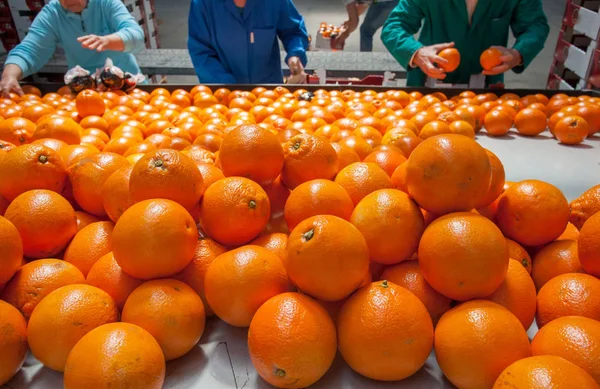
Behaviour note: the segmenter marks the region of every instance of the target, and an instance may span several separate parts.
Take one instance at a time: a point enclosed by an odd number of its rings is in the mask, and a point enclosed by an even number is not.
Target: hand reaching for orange
[[[445,79],[446,75],[444,68],[449,62],[448,60],[438,55],[443,50],[454,47],[454,42],[447,43],[425,46],[416,51],[410,65],[413,66],[417,66],[429,77],[437,79]]]

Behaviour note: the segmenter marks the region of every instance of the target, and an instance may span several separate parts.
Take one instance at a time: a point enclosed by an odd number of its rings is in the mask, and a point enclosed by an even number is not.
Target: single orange
[[[480,64],[484,70],[491,70],[496,67],[503,63],[501,59],[502,55],[503,55],[501,51],[493,47],[490,47],[481,54],[480,59]]]
[[[451,72],[455,71],[458,67],[460,63],[461,56],[458,50],[454,48],[449,48],[439,51],[438,56],[448,61],[448,64],[439,64],[437,65],[446,72]]]
[[[3,350],[0,354],[0,385],[7,383],[21,368],[27,355],[28,346],[27,343],[27,325],[23,317],[20,312],[9,304],[0,300],[0,325],[3,330],[0,334],[0,350]]]

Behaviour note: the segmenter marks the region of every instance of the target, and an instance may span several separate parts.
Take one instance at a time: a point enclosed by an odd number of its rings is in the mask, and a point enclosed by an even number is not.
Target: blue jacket
[[[135,58],[131,53],[144,47],[144,32],[133,17],[128,11],[121,0],[89,0],[86,9],[80,14],[75,14],[64,9],[57,0],[53,0],[44,7],[34,20],[24,40],[9,53],[6,64],[17,64],[23,71],[25,77],[40,70],[48,61],[54,53],[57,44],[64,48],[69,68],[79,65],[92,73],[103,66],[107,58],[111,58],[114,64],[123,70],[135,74],[140,71]],[[92,34],[101,36],[117,33],[124,42],[125,52],[106,51],[101,53],[83,48],[77,40],[78,37]]]
[[[189,16],[189,28],[188,49],[200,83],[237,83],[268,84],[283,83],[283,78],[278,37],[282,42],[287,53],[286,62],[290,56],[298,56],[306,66],[306,51],[308,47],[308,36],[304,21],[291,0],[248,0],[243,10],[236,7],[233,0],[192,0]]]

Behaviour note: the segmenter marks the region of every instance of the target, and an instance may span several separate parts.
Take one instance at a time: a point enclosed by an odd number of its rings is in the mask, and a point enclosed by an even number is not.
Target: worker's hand
[[[588,82],[595,88],[600,88],[600,74],[596,74],[589,77]]]
[[[107,46],[109,45],[108,39],[106,37],[94,35],[88,35],[77,38],[78,42],[80,42],[83,48],[100,52],[107,50]]]
[[[437,79],[443,79],[447,76],[443,69],[439,68],[435,64],[445,65],[449,61],[437,55],[439,52],[448,48],[454,47],[454,42],[446,43],[427,46],[421,48],[415,52],[411,65],[417,66],[429,77]]]
[[[95,50],[99,52],[110,50],[111,51],[124,51],[124,45],[122,39],[118,35],[114,34],[104,36],[90,35],[80,37],[77,39],[82,45],[82,47],[91,50]]]
[[[294,56],[289,58],[288,62],[288,66],[290,70],[290,76],[287,81],[290,84],[305,84],[307,81],[307,76],[304,70],[304,67],[300,59],[300,58]]]
[[[5,71],[2,76],[2,80],[0,82],[0,89],[4,98],[9,98],[11,92],[15,93],[20,96],[24,94],[22,90],[18,81],[18,78],[13,75],[9,74]]]
[[[501,46],[492,46],[492,48],[498,49],[503,55],[499,58],[503,63],[497,66],[490,70],[485,70],[481,73],[487,76],[491,76],[500,74],[504,73],[513,68],[522,64],[523,60],[520,52],[514,49],[509,49],[505,47]]]

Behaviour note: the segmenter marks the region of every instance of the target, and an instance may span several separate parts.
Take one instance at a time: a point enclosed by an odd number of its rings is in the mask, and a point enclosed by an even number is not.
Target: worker
[[[28,33],[21,43],[10,52],[6,60],[0,85],[3,95],[7,96],[11,91],[22,95],[19,80],[39,71],[53,55],[57,45],[61,45],[65,50],[68,67],[72,68],[78,65],[92,73],[103,67],[107,58],[112,59],[114,65],[127,72],[137,75],[140,71],[135,58],[131,53],[144,47],[144,32],[120,0],[51,0],[38,14],[31,25]]]
[[[303,18],[298,12],[292,0],[192,0],[189,16],[189,26],[188,49],[200,83],[237,84],[282,84],[283,76],[278,38],[280,39],[287,53],[285,60],[290,69],[290,77],[287,83],[306,83],[304,68],[307,62],[308,36]]]
[[[399,5],[393,10],[382,31],[382,41],[390,52],[407,71],[407,86],[423,86],[428,80],[441,80],[447,84],[468,84],[472,76],[483,75],[485,85],[503,83],[504,73],[511,69],[516,73],[522,73],[542,49],[549,32],[549,28],[541,0],[456,0],[440,1],[418,0],[400,0]],[[448,63],[437,55],[440,51],[454,46],[461,55],[460,66],[454,72],[446,73],[436,65]],[[502,52],[501,64],[488,71],[483,71],[480,61],[480,56],[484,51],[493,46]],[[507,48],[509,27],[513,31],[516,41],[512,48]],[[423,27],[418,41],[412,36],[419,31],[424,20]]]
[[[348,20],[343,24],[345,28],[336,40],[336,45],[342,47],[347,38],[357,29],[359,22],[359,17],[368,9],[367,13],[360,27],[360,52],[373,52],[373,39],[375,34],[384,24],[391,12],[398,4],[400,0],[342,0],[346,5]]]

